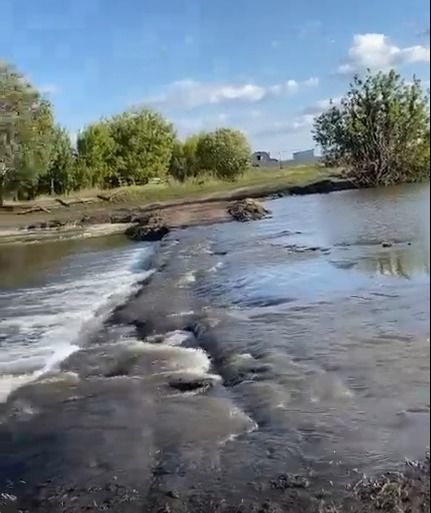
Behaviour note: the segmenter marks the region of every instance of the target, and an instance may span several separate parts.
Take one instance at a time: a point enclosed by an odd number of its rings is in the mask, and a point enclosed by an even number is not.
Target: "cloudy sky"
[[[277,156],[313,146],[310,131],[313,116],[327,106],[330,98],[337,98],[344,92],[353,73],[369,68],[376,69],[397,68],[408,80],[415,74],[425,80],[429,80],[429,8],[427,0],[110,0],[0,0],[0,59],[12,62],[36,84],[53,101],[58,119],[74,134],[87,123],[134,106],[146,105],[159,110],[174,122],[181,138],[192,132],[223,126],[237,127],[246,132],[254,149],[272,151]]]

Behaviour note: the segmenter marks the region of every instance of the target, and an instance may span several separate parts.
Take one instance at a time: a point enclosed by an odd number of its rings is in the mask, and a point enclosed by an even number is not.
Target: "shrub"
[[[250,148],[244,135],[240,131],[229,129],[219,129],[208,134],[200,135],[196,148],[197,165],[201,172],[210,171],[217,177],[224,180],[235,180],[245,171],[249,163],[250,155]]]
[[[340,165],[346,167],[352,179],[359,185],[388,185],[405,182],[419,181],[429,176],[429,159],[430,155],[428,98],[424,95],[419,81],[415,79],[411,84],[405,83],[397,73],[391,71],[387,73],[369,74],[363,79],[356,75],[349,90],[342,100],[340,106],[332,105],[330,109],[316,118],[314,126],[314,139],[322,147],[324,159],[328,165]]]

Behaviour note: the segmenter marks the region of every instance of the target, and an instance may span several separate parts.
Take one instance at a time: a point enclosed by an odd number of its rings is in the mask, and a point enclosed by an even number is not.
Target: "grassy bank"
[[[161,183],[151,183],[140,186],[130,186],[107,190],[93,189],[82,190],[67,196],[44,196],[28,203],[28,205],[41,204],[46,205],[55,203],[55,197],[69,201],[74,198],[87,199],[96,198],[98,194],[112,196],[115,203],[137,203],[142,204],[163,201],[194,198],[201,196],[205,197],[212,194],[228,193],[239,189],[252,187],[285,185],[290,186],[307,184],[336,174],[336,170],[329,170],[316,165],[294,166],[282,169],[276,168],[250,168],[236,181],[224,181],[207,176],[204,180],[189,180],[182,182],[171,180]]]
[[[85,216],[96,214],[101,218],[107,213],[124,208],[159,208],[178,207],[198,202],[205,204],[217,201],[222,202],[241,196],[265,197],[290,187],[303,186],[336,176],[338,172],[314,165],[291,167],[284,169],[248,169],[236,182],[231,182],[208,178],[204,181],[189,180],[183,183],[172,181],[160,183],[151,183],[144,186],[131,186],[108,190],[84,190],[69,196],[51,196],[39,197],[35,200],[18,204],[12,202],[6,203],[5,208],[0,210],[0,231],[18,229],[22,227],[55,219],[65,223],[72,223]],[[202,216],[204,222],[206,213],[203,208],[194,215]],[[217,214],[215,221],[220,219],[220,214]],[[40,211],[30,211],[41,207]],[[23,216],[22,211],[27,211]]]
[[[304,184],[328,177],[331,173],[327,169],[316,166],[299,166],[286,169],[250,169],[234,182],[227,182],[213,178],[209,178],[200,183],[194,180],[190,180],[183,183],[173,181],[162,184],[149,184],[145,186],[132,186],[124,188],[119,192],[117,202],[127,201],[149,203],[154,202],[193,198],[215,194],[232,192],[239,189],[266,186],[276,186],[282,184],[287,186]]]

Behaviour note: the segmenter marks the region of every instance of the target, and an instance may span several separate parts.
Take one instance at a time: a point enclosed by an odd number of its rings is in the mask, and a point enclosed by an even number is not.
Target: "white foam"
[[[0,377],[0,403],[5,402],[12,391],[30,382],[35,378],[32,374],[10,375],[12,374],[2,374]]]
[[[4,292],[0,292],[0,311],[3,318],[0,322],[0,402],[4,402],[13,390],[57,368],[59,363],[76,351],[101,324],[113,307],[126,299],[152,271],[138,271],[137,264],[151,251],[148,247],[136,246],[131,249],[81,255],[77,256],[54,277],[51,283],[44,286]]]
[[[190,340],[193,336],[190,332],[179,330],[175,330],[175,331],[167,333],[165,337],[164,338],[164,343],[171,346],[179,346],[181,345],[188,340]]]
[[[195,313],[193,310],[189,310],[187,311],[183,311],[172,313],[167,315],[167,317],[181,317],[193,315]]]
[[[220,269],[224,266],[224,263],[222,262],[217,262],[215,265],[208,269],[208,272],[213,273],[217,272]]]
[[[179,286],[186,286],[191,284],[195,282],[196,280],[196,278],[195,271],[190,271],[181,277],[178,283]]]
[[[204,375],[209,372],[211,365],[210,360],[206,352],[199,348],[194,348],[180,347],[175,345],[161,344],[154,344],[136,341],[133,345],[133,350],[145,353],[151,353],[154,359],[158,364],[159,370],[163,373],[171,374],[176,373],[187,373],[199,375]]]

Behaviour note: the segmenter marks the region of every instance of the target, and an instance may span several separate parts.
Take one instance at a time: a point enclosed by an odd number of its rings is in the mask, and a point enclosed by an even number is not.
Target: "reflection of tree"
[[[385,253],[381,252],[363,259],[358,264],[358,268],[367,272],[371,272],[386,276],[396,276],[403,277],[407,279],[411,279],[413,275],[420,273],[430,274],[430,269],[429,256],[427,257],[423,251],[412,251],[389,252]]]

